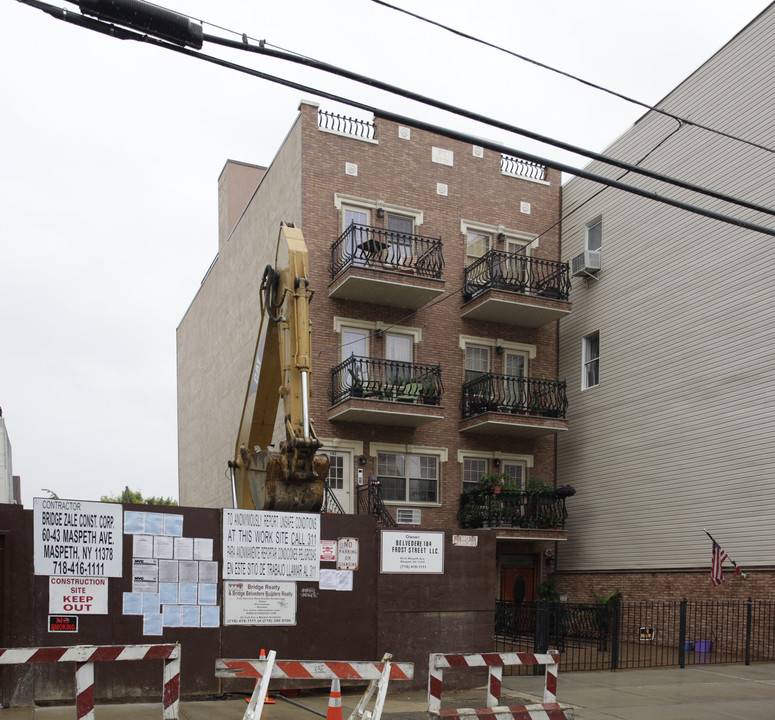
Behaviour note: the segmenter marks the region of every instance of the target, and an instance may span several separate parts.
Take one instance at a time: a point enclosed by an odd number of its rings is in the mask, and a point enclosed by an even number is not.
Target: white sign
[[[359,542],[357,538],[347,537],[337,539],[337,570],[357,570],[359,566]]]
[[[55,615],[70,614],[108,614],[108,579],[102,578],[49,577],[49,614]]]
[[[463,547],[478,547],[478,537],[469,535],[453,535],[452,539],[453,545]]]
[[[33,510],[34,530],[34,571],[35,575],[94,577],[121,577],[123,541],[122,522],[122,506],[117,503],[105,503],[35,498]]]
[[[245,581],[241,582],[225,581],[224,586],[224,625],[296,625],[296,582],[277,582],[273,583]]]
[[[336,541],[330,540],[321,540],[320,553],[320,561],[335,562],[337,558],[337,545]]]
[[[315,581],[319,580],[320,558],[320,514],[223,509],[223,536],[222,541],[224,562],[223,579],[244,580],[303,581]]]
[[[383,530],[381,536],[381,573],[444,574],[444,532],[410,532],[387,530]]]

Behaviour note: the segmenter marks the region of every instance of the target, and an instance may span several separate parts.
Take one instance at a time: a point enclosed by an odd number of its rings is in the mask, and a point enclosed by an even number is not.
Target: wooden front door
[[[536,589],[535,568],[532,566],[501,566],[501,600],[518,604],[525,602],[535,602],[536,598]]]

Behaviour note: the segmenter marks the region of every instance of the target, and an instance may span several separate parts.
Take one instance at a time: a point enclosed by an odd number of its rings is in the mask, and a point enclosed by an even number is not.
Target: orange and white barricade
[[[176,644],[152,644],[148,645],[71,646],[23,648],[0,648],[0,665],[22,664],[46,662],[74,662],[76,666],[75,676],[76,690],[76,707],[78,720],[94,720],[94,662],[103,662],[129,660],[164,660],[163,685],[163,720],[176,720],[179,716],[180,676],[180,646]]]
[[[428,711],[429,717],[444,720],[537,720],[573,720],[574,712],[572,708],[560,705],[556,699],[559,657],[558,653],[551,651],[545,654],[527,653],[437,653],[429,655]],[[469,708],[441,709],[444,668],[472,668],[489,667],[486,708]],[[545,665],[545,684],[543,702],[528,705],[510,706],[499,706],[503,667],[513,665]]]

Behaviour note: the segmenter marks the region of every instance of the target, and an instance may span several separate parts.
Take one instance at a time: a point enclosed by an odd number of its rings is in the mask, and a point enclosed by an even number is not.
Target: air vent
[[[400,525],[417,525],[421,524],[421,509],[397,508],[396,513],[396,522]]]
[[[601,269],[601,250],[594,251],[588,250],[571,259],[571,276],[575,276],[595,274]]]

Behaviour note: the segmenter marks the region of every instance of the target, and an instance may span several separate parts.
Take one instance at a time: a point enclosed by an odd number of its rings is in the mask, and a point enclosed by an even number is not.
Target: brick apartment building
[[[531,476],[556,485],[556,437],[567,430],[565,382],[558,376],[559,319],[570,313],[568,265],[559,261],[560,173],[515,158],[378,117],[371,122],[338,117],[302,101],[299,115],[268,168],[228,161],[219,180],[219,251],[177,331],[180,501],[185,505],[229,507],[233,502],[226,464],[233,456],[259,323],[259,285],[265,265],[272,264],[281,221],[301,228],[309,250],[313,355],[311,416],[332,464],[328,482],[344,513],[357,513],[374,476],[391,521],[408,530],[443,529],[451,534],[484,526],[497,533],[497,569],[503,599],[516,594],[532,600],[565,536],[565,499],[470,492],[483,475],[507,472],[522,489]]]

